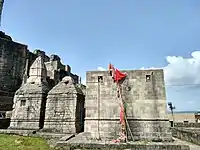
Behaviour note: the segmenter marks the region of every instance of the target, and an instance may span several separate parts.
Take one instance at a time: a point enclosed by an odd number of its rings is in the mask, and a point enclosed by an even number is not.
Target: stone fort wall
[[[21,44],[14,42],[10,40],[5,40],[7,39],[0,38],[0,85],[0,110],[11,110],[12,108],[12,101],[14,94],[14,93],[20,86],[21,85],[25,67],[26,61],[29,55],[29,52],[26,45]]]
[[[121,72],[127,72],[128,76],[126,80],[122,83],[122,96],[127,106],[126,110],[127,116],[131,130],[135,139],[146,139],[155,140],[160,138],[161,140],[170,139],[171,135],[168,131],[169,124],[167,115],[166,110],[167,110],[166,101],[165,88],[163,70],[127,70]],[[85,127],[85,131],[92,132],[93,136],[107,139],[112,138],[118,135],[120,127],[119,120],[119,103],[117,100],[117,88],[111,77],[107,71],[87,71],[86,82],[87,85],[86,90],[86,101],[85,106],[86,110]],[[102,79],[99,83],[98,79]]]

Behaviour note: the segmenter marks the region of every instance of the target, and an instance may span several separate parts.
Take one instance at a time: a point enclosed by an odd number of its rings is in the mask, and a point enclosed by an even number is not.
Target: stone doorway
[[[84,127],[85,113],[84,100],[84,96],[82,95],[78,95],[78,97],[76,105],[76,113],[75,117],[76,123],[75,122],[76,133],[79,133],[84,132]]]
[[[45,115],[46,103],[47,98],[48,97],[44,96],[42,98],[41,108],[40,115],[39,125],[39,129],[42,129],[44,126]]]

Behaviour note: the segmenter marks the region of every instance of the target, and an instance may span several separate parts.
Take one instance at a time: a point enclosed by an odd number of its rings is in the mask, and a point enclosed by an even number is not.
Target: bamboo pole
[[[124,111],[124,117],[125,117],[126,126],[125,129],[126,129],[126,127],[127,127],[130,133],[131,137],[134,142],[134,138],[129,125],[125,111]],[[124,108],[124,102],[122,98],[121,89],[120,89],[120,86],[118,82],[118,91],[119,91],[120,99],[121,99],[121,103]],[[125,132],[127,133],[127,130]],[[127,141],[129,140],[127,139]],[[127,138],[128,138],[128,135]],[[125,109],[124,109],[125,110]]]

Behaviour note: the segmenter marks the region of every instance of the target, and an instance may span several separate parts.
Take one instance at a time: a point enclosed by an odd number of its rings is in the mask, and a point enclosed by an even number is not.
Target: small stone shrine
[[[51,131],[51,132],[72,133],[78,133],[84,130],[84,103],[85,97],[80,87],[73,80],[73,78],[67,76],[62,79],[62,81],[57,84],[48,94],[46,107],[45,116],[44,128],[43,130]]]
[[[21,86],[16,92],[14,98],[14,102],[10,126],[9,128],[16,129],[39,129],[43,128],[44,123],[45,111],[45,107],[47,94],[49,90],[48,84],[46,80],[47,75],[47,71],[44,62],[43,57],[39,56],[30,67],[30,73],[26,83]]]

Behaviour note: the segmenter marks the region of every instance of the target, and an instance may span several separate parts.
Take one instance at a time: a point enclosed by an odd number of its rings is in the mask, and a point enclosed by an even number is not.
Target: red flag
[[[115,71],[115,75],[114,78],[115,82],[118,82],[127,76],[127,74],[125,73],[120,72],[117,68]]]
[[[114,81],[114,82],[118,82],[127,76],[127,74],[125,73],[120,72],[119,70],[114,68],[114,64],[113,66],[110,62],[108,68],[109,72],[110,70],[110,75],[111,75]]]

